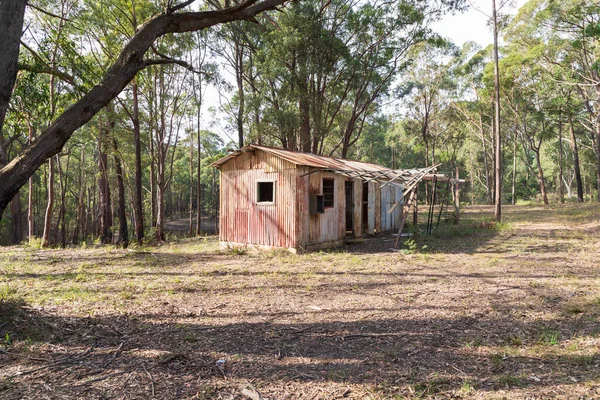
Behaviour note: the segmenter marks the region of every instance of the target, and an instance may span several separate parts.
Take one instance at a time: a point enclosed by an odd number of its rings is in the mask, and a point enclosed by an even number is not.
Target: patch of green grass
[[[520,387],[523,383],[523,379],[520,377],[515,375],[509,374],[505,374],[501,376],[500,375],[499,382],[500,384],[506,387]]]
[[[17,288],[11,285],[10,282],[7,282],[1,285],[0,286],[0,301],[7,301],[11,299],[16,295],[18,291]]]
[[[567,359],[571,365],[572,364],[579,366],[589,366],[593,364],[595,360],[595,356],[592,354],[583,355],[579,354],[581,355],[573,355],[567,356]]]
[[[538,345],[549,345],[553,346],[558,345],[558,344],[560,340],[560,333],[555,331],[549,330],[547,330],[542,332],[538,340]]]
[[[491,355],[491,361],[494,368],[499,368],[504,360],[504,355],[496,353]]]
[[[412,389],[415,394],[417,398],[421,398],[429,396],[433,396],[439,393],[447,390],[450,384],[450,380],[443,378],[435,378],[433,379],[419,382],[412,385]]]
[[[345,379],[347,375],[345,371],[336,369],[332,369],[334,370],[328,370],[327,373],[327,379],[336,381]]]
[[[228,246],[225,252],[233,256],[242,256],[247,254],[248,252],[248,247],[246,246]]]
[[[185,336],[184,336],[183,340],[190,343],[197,342],[198,340],[198,339],[194,334],[190,332],[186,332]]]
[[[464,345],[464,347],[468,349],[472,349],[477,348],[482,346],[482,342],[481,339],[478,338],[470,341],[467,341]]]
[[[513,335],[508,338],[507,342],[512,346],[518,347],[523,345],[523,339],[521,336],[517,335]]]
[[[566,312],[571,315],[578,315],[584,312],[584,311],[581,306],[574,304],[570,304],[572,305],[567,306]]]
[[[459,398],[463,397],[467,397],[471,395],[475,392],[475,390],[471,382],[466,379],[465,379],[456,394]]]

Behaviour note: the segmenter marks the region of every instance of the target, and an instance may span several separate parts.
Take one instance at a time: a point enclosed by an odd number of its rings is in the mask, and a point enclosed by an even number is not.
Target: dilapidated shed
[[[212,166],[220,169],[220,241],[223,246],[244,246],[249,245],[265,248],[287,248],[291,250],[311,250],[342,245],[347,237],[354,238],[398,228],[401,223],[402,207],[396,207],[403,201],[403,195],[428,174],[434,171],[435,167],[417,170],[394,170],[375,164],[322,156],[256,145],[248,145],[216,161]]]

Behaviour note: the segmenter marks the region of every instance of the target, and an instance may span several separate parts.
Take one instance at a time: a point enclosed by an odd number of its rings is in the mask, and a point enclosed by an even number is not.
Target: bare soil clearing
[[[338,251],[293,255],[282,252],[247,255],[242,248],[222,254],[214,237],[182,240],[165,246],[124,251],[105,248],[51,250],[11,247],[0,249],[0,338],[5,342],[0,353],[0,399],[171,399],[400,398],[566,398],[600,398],[600,206],[594,204],[547,207],[504,207],[507,223],[498,225],[484,218],[493,214],[491,207],[467,207],[460,226],[441,227],[430,236],[419,235],[411,251],[390,251],[394,239],[391,235],[372,238]]]

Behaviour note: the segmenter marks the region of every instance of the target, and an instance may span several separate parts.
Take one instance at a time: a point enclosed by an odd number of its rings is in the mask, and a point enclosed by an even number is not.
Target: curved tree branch
[[[122,91],[138,72],[148,65],[144,57],[157,38],[169,33],[181,33],[201,30],[216,25],[238,20],[249,20],[263,11],[276,9],[280,5],[284,4],[286,0],[246,0],[235,6],[215,11],[168,13],[159,16],[147,22],[125,46],[114,64],[107,72],[102,81],[93,88],[55,120],[38,138],[7,165],[0,170],[0,215],[21,186],[25,184],[28,178],[50,157],[58,153],[75,131],[86,123]]]

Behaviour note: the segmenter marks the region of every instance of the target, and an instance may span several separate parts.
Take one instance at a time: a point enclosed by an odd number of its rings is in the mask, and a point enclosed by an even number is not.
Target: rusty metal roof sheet
[[[280,157],[294,164],[299,165],[327,169],[344,169],[361,171],[366,170],[380,171],[389,169],[380,165],[362,162],[343,159],[287,150],[259,145],[250,144],[212,163],[211,166],[218,167],[222,165],[231,159],[236,157],[244,152],[255,149],[264,151]]]
[[[406,182],[410,181],[417,175],[422,175],[423,169],[399,170],[395,170],[376,164],[339,158],[330,157],[269,147],[260,145],[250,144],[216,161],[209,166],[217,168],[234,158],[245,152],[253,150],[261,150],[277,156],[290,162],[297,165],[312,167],[328,171],[339,173],[352,178],[359,178],[367,180],[386,181],[391,181],[398,180],[402,182]],[[436,167],[429,167],[427,172],[434,172]]]

